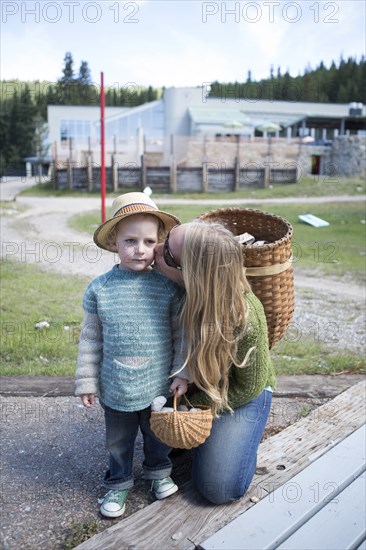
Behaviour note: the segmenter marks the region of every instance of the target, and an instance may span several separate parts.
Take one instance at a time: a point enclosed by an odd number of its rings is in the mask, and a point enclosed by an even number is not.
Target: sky
[[[276,75],[278,66],[283,74],[287,69],[293,77],[302,74],[307,66],[315,68],[322,60],[328,68],[333,59],[337,64],[341,56],[359,59],[365,52],[365,0],[316,1],[312,0],[282,1],[277,0],[239,1],[160,0],[110,1],[59,0],[54,1],[1,1],[1,44],[0,79],[38,80],[55,82],[61,77],[66,52],[72,52],[75,73],[78,73],[81,61],[88,61],[93,83],[99,84],[101,70],[106,84],[113,87],[142,86],[165,87],[196,86],[213,82],[246,81],[249,69],[253,80],[268,78],[272,64]]]

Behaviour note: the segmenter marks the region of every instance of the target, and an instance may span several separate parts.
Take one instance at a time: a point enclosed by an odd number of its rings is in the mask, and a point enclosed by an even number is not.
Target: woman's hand
[[[85,408],[90,408],[94,405],[96,401],[96,397],[95,394],[82,394],[84,395],[80,395],[80,397]]]
[[[177,397],[181,396],[187,392],[188,385],[188,381],[185,379],[179,377],[175,377],[172,382],[171,387],[170,385],[169,391],[173,393],[176,392]]]

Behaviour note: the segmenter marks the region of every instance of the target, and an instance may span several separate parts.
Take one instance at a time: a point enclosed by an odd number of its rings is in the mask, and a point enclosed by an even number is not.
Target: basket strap
[[[193,407],[192,403],[191,403],[185,393],[183,396],[185,400],[186,404],[192,408],[193,408]]]
[[[249,267],[245,269],[245,273],[247,277],[268,276],[275,275],[279,274],[288,269],[292,266],[293,256],[292,256],[285,262],[281,264],[277,264],[269,266],[259,267]]]

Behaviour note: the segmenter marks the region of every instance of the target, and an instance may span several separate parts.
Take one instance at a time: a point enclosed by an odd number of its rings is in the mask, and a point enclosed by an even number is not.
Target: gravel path
[[[97,499],[104,493],[101,481],[107,462],[104,440],[104,422],[99,406],[91,410],[82,408],[78,399],[70,396],[58,397],[17,397],[9,395],[1,398],[2,442],[1,466],[2,472],[2,538],[1,547],[5,550],[32,549],[58,550],[72,548],[80,538],[75,538],[75,532],[99,532],[119,520],[106,520],[99,516]],[[20,197],[5,210],[1,220],[2,254],[4,259],[36,263],[43,269],[68,274],[85,275],[91,278],[109,269],[115,259],[110,253],[100,251],[92,244],[90,236],[74,231],[67,226],[67,219],[76,212],[99,209],[99,199],[59,199]],[[296,311],[293,323],[293,340],[303,335],[337,348],[361,353],[364,349],[365,306],[364,289],[348,281],[332,279],[326,280],[295,272]],[[333,396],[315,395],[308,398],[302,395],[296,399],[276,398],[266,433],[270,435],[300,418],[306,409],[312,410]],[[142,478],[141,459],[142,449],[139,437],[135,455],[135,486],[128,499],[126,517],[153,501],[148,485]],[[190,453],[174,459],[174,477],[178,485],[189,479]]]

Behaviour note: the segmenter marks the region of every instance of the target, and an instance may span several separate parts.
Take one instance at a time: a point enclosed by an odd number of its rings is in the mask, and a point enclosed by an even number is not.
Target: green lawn
[[[328,276],[341,277],[348,273],[357,281],[361,283],[365,281],[365,223],[366,219],[365,206],[361,203],[344,203],[289,205],[273,205],[260,207],[260,203],[254,207],[264,211],[269,211],[285,218],[293,225],[294,233],[292,241],[294,264],[297,270],[306,270],[307,274],[318,276],[322,274]],[[206,207],[202,205],[169,205],[169,208],[162,207],[178,217],[183,222],[189,221],[207,211],[225,206]],[[70,223],[72,227],[91,235],[100,222],[100,212],[95,212],[73,217]],[[298,220],[298,215],[311,213],[329,222],[330,226],[317,229]]]
[[[75,371],[79,333],[82,319],[82,298],[88,279],[75,276],[65,276],[43,272],[38,266],[7,261],[1,264],[1,375],[73,375]],[[177,194],[177,197],[226,199],[241,196],[254,196],[259,199],[256,208],[282,216],[291,222],[294,228],[293,249],[295,270],[300,273],[341,277],[350,276],[358,282],[365,281],[365,206],[361,203],[301,204],[261,206],[261,198],[268,196],[286,196],[280,193],[289,192],[293,196],[315,195],[326,189],[323,181],[321,185],[310,181],[304,181],[296,185],[277,186],[272,190],[261,190],[251,193],[199,194],[187,195]],[[342,353],[322,343],[305,338],[295,341],[286,336],[274,347],[272,354],[277,372],[283,374],[354,372],[365,371],[363,358],[350,352]],[[227,205],[212,206],[192,205],[170,205],[167,210],[186,222],[212,209],[216,209]],[[73,217],[70,223],[73,227],[91,235],[100,222],[100,211]],[[359,180],[342,180],[332,194],[359,194],[365,187]],[[299,221],[298,215],[311,213],[330,222],[330,227],[317,229]],[[43,329],[36,329],[35,324],[46,320],[50,326]],[[39,188],[31,190],[32,194],[39,192]],[[159,205],[159,197],[154,195],[154,199]],[[47,186],[41,191],[46,194]]]
[[[191,192],[186,193],[182,192],[178,192],[173,195],[164,193],[154,192],[154,200],[164,197],[170,197],[197,199],[213,198],[218,199],[247,198],[254,199],[290,197],[301,197],[348,195],[360,195],[366,192],[366,184],[365,179],[356,177],[344,178],[337,176],[314,176],[312,177],[305,177],[294,184],[283,183],[285,184],[276,183],[266,189],[245,189],[234,192],[211,193]],[[101,191],[94,191],[90,193],[86,191],[54,190],[51,182],[45,182],[36,185],[23,191],[22,194],[37,196],[41,195],[46,196],[99,196]],[[139,188],[120,188],[116,194],[108,192],[108,196],[111,197],[130,191],[139,191]]]
[[[32,375],[71,376],[75,373],[77,356],[78,340],[83,315],[81,306],[83,294],[89,279],[75,276],[68,277],[43,272],[38,266],[4,261],[1,265],[1,365],[0,374],[4,376],[23,375]],[[297,340],[290,332],[271,350],[277,374],[333,374],[339,372],[365,372],[364,358],[350,352],[340,352],[309,337]],[[38,329],[34,326],[41,321],[48,321],[50,328]]]
[[[321,343],[313,340],[311,336],[303,337],[297,341],[293,341],[297,334],[291,334],[291,328],[284,336],[274,347],[271,353],[276,372],[279,375],[284,374],[288,375],[303,374],[322,374],[326,375],[340,373],[366,373],[366,367],[364,357],[348,352],[336,352],[332,347],[328,347]]]
[[[38,266],[7,261],[1,263],[1,375],[71,375],[75,372],[78,337],[83,314],[82,309],[82,296],[88,280],[75,276],[68,277],[42,272]],[[48,321],[50,328],[36,329],[35,324],[42,321]]]

